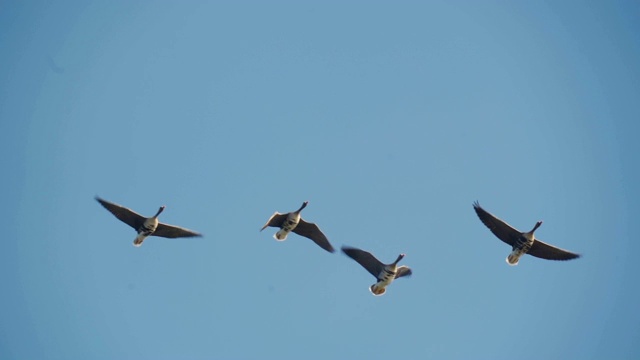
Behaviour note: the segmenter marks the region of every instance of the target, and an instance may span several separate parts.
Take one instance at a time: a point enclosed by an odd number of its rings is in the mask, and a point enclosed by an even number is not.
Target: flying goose
[[[511,266],[517,265],[521,256],[528,254],[540,258],[550,260],[568,260],[580,257],[580,255],[553,246],[545,243],[535,238],[534,233],[541,225],[543,221],[538,221],[534,226],[532,230],[528,232],[521,232],[485,210],[484,210],[477,201],[472,204],[477,215],[486,227],[490,229],[493,234],[501,240],[512,247],[512,251],[505,260]]]
[[[198,237],[202,236],[201,234],[187,229],[158,222],[158,217],[164,210],[166,206],[161,206],[155,215],[149,218],[146,218],[129,209],[114,203],[109,202],[96,196],[95,199],[105,208],[120,220],[135,229],[139,233],[132,244],[137,247],[141,246],[144,240],[149,236],[157,236],[167,238],[194,237]]]
[[[374,257],[371,253],[352,247],[343,246],[341,249],[345,254],[357,262],[376,278],[377,282],[369,287],[373,295],[378,296],[383,295],[386,291],[386,287],[390,285],[395,279],[405,276],[409,276],[412,274],[412,270],[406,266],[397,266],[398,262],[404,258],[405,254],[400,254],[396,260],[396,261],[390,264],[384,264]]]
[[[325,250],[332,253],[335,251],[333,247],[329,242],[327,238],[322,232],[316,224],[307,222],[301,218],[300,212],[308,205],[308,201],[305,201],[297,211],[283,214],[276,212],[272,215],[266,223],[260,230],[261,231],[268,227],[277,227],[281,229],[274,234],[274,238],[279,241],[284,241],[290,232],[293,232],[299,235],[310,239]]]

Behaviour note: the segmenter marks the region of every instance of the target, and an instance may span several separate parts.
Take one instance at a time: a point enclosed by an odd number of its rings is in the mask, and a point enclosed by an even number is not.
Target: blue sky
[[[631,1],[543,2],[317,2],[55,2],[4,2],[0,9],[0,145],[3,168],[3,248],[0,252],[0,359],[335,359],[340,358],[491,359],[634,359],[640,357],[640,268],[634,256],[640,249],[631,224],[638,216],[640,88],[640,4]],[[394,282],[383,297],[373,297],[367,289],[375,279],[342,253],[328,254],[307,239],[292,235],[283,243],[273,240],[274,228],[258,231],[272,213],[296,210],[305,199],[310,202],[302,217],[319,225],[336,248],[347,245],[363,248],[388,263],[402,252],[414,275]],[[550,262],[527,256],[514,268],[504,262],[509,250],[480,223],[471,207],[474,201],[523,231],[544,220],[536,234],[544,241],[584,255],[571,262]],[[140,249],[132,246],[135,232],[109,214],[94,199],[95,194],[149,216],[166,204],[161,221],[204,232],[204,238],[174,240],[151,237]]]

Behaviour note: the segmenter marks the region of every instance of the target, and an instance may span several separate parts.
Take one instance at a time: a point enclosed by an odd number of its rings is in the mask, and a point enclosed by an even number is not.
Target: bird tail
[[[506,259],[506,262],[511,266],[516,266],[518,263],[521,256],[521,254],[517,253],[515,251],[511,253],[510,253]]]
[[[139,247],[141,246],[146,237],[144,236],[138,236],[134,239],[133,244],[134,246]]]
[[[386,291],[386,289],[385,287],[381,287],[376,284],[372,284],[370,288],[371,293],[375,296],[379,296],[383,295]]]
[[[285,241],[289,232],[282,229],[279,230],[279,231],[274,234],[274,238],[279,241]]]

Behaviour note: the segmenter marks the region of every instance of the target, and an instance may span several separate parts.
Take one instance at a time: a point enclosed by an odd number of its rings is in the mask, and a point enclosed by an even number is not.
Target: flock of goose
[[[526,254],[543,259],[552,260],[568,260],[578,258],[580,255],[545,243],[534,237],[534,233],[541,225],[543,221],[538,221],[530,232],[521,232],[482,208],[476,201],[473,206],[477,215],[484,225],[499,239],[512,247],[512,251],[506,258],[507,263],[512,266],[517,265],[521,257]],[[162,205],[154,216],[147,218],[123,206],[96,197],[97,201],[121,221],[132,227],[138,233],[133,242],[134,246],[140,247],[148,236],[155,236],[167,238],[200,237],[200,233],[184,228],[159,222],[158,217],[166,208]],[[399,262],[404,258],[405,254],[400,254],[395,261],[389,264],[384,264],[369,252],[348,246],[344,246],[340,249],[349,257],[357,262],[376,278],[376,283],[370,286],[371,294],[378,296],[384,294],[388,286],[397,278],[411,275],[412,271],[408,266],[398,266]],[[301,218],[301,211],[309,204],[306,200],[298,210],[284,214],[275,212],[260,230],[261,231],[268,227],[280,228],[274,235],[275,240],[285,241],[290,231],[310,239],[323,249],[332,253],[336,251],[327,238],[317,225],[306,221]]]

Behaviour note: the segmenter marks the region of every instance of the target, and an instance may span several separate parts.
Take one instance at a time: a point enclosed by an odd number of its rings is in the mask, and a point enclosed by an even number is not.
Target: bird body
[[[526,254],[536,257],[549,260],[568,260],[580,257],[580,255],[556,247],[545,243],[534,237],[534,232],[542,225],[542,221],[538,221],[534,226],[532,230],[528,232],[521,232],[506,223],[485,210],[480,206],[478,202],[474,202],[473,206],[476,213],[479,218],[488,229],[497,237],[504,242],[512,247],[511,253],[507,256],[506,261],[509,265],[514,266],[518,264],[521,257]]]
[[[512,247],[512,252],[507,256],[506,260],[509,265],[514,266],[518,264],[520,257],[528,253],[535,242],[535,238],[534,233],[537,228],[543,223],[541,222],[537,222],[533,230],[522,234],[514,239],[514,243]]]
[[[134,240],[133,244],[137,247],[141,246],[144,240],[155,232],[159,224],[158,215],[163,211],[165,207],[161,206],[155,216],[146,219],[142,225],[137,229],[138,235]]]
[[[281,228],[274,234],[274,238],[279,241],[284,241],[290,232],[293,232],[297,234],[310,239],[323,249],[329,252],[334,252],[335,250],[326,237],[316,224],[307,222],[301,218],[301,211],[308,205],[308,201],[305,201],[300,208],[296,211],[284,214],[275,212],[260,230],[261,231],[268,227],[276,227]]]
[[[377,279],[378,280],[375,284],[371,285],[370,290],[374,295],[378,296],[383,294],[386,292],[386,288],[395,280],[397,273],[397,262],[392,264],[384,266],[381,272],[378,274]],[[401,255],[400,260],[401,258],[405,255]]]
[[[378,296],[382,295],[386,292],[386,288],[396,279],[404,276],[408,276],[412,274],[412,270],[406,266],[397,266],[398,262],[404,258],[405,254],[400,254],[396,260],[396,261],[390,264],[384,264],[377,259],[370,253],[356,248],[343,246],[342,251],[348,256],[357,262],[376,278],[377,282],[370,286],[370,290],[373,295]]]
[[[274,234],[274,238],[279,241],[284,241],[287,237],[290,232],[294,230],[301,220],[301,216],[299,211],[297,212],[292,212],[288,214],[286,219],[283,223],[281,229]]]
[[[191,230],[159,222],[158,217],[164,210],[166,206],[161,206],[155,215],[149,218],[146,218],[127,208],[117,204],[109,202],[98,197],[95,198],[103,207],[109,211],[120,220],[135,229],[138,234],[132,243],[137,247],[141,246],[145,239],[150,236],[155,236],[169,238],[192,237],[199,237],[203,235]]]

